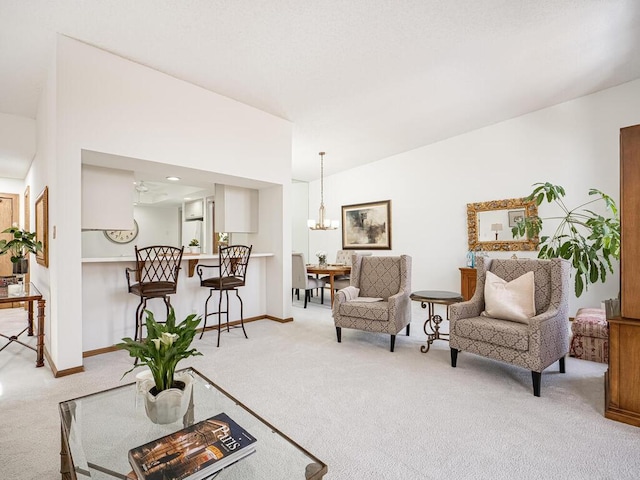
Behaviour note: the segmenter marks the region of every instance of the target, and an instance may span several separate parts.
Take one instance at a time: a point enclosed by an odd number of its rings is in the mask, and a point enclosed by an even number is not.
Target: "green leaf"
[[[181,359],[202,354],[190,346],[196,334],[201,318],[194,314],[189,315],[180,323],[176,325],[175,312],[171,306],[166,323],[160,323],[156,321],[152,312],[145,309],[146,317],[145,322],[147,337],[144,341],[135,341],[128,337],[123,338],[121,343],[115,345],[119,348],[128,350],[130,356],[139,359],[139,363],[126,372],[123,376],[140,366],[148,366],[152,373],[156,388],[160,391],[171,387],[176,366]],[[170,339],[163,337],[163,333],[178,335],[172,344]],[[155,347],[154,339],[161,339],[160,348]]]
[[[547,182],[534,183],[532,193],[526,198],[540,206],[545,200],[549,203],[555,203],[562,214],[553,218],[555,231],[548,235],[541,235],[543,218],[533,216],[530,223],[525,221],[525,231],[530,238],[540,237],[538,258],[553,258],[558,257],[570,260],[575,272],[576,295],[580,295],[587,289],[588,284],[606,280],[606,269],[613,273],[611,258],[620,259],[620,221],[616,204],[611,197],[596,189],[589,189],[590,200],[574,208],[568,208],[564,203],[563,198],[566,194],[564,187]],[[608,213],[604,215],[589,207],[598,202],[603,203]],[[522,228],[514,232],[514,237],[523,235]],[[537,232],[529,226],[535,226],[534,219],[539,222]]]
[[[581,274],[576,274],[575,281],[575,291],[576,297],[580,297],[583,291],[584,285]]]

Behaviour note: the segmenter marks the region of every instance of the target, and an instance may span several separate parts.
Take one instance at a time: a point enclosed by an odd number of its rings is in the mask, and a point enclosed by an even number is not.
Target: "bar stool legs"
[[[220,344],[221,327],[222,329],[221,320],[222,314],[225,314],[226,318],[226,328],[228,332],[230,330],[229,321],[229,300],[228,295],[229,289],[220,290],[214,289],[210,289],[210,294],[205,302],[205,306],[204,323],[200,337],[201,340],[207,327],[207,317],[213,315],[218,315],[218,321],[217,348]],[[214,291],[218,291],[220,292],[217,312],[209,313],[208,306],[209,301],[213,295]],[[248,338],[244,325],[243,312],[243,303],[237,289],[232,289],[235,293],[240,303],[240,326],[244,334],[245,338]],[[223,291],[224,292],[225,304],[225,310],[222,310]],[[238,328],[236,326],[232,328]]]
[[[134,338],[135,341],[142,341],[142,332],[144,324],[143,316],[147,306],[148,297],[142,297],[140,302],[136,310],[136,326]],[[161,297],[165,304],[167,317],[169,316],[171,304],[170,303],[170,297],[166,296],[167,297]],[[148,298],[154,298],[153,296]]]

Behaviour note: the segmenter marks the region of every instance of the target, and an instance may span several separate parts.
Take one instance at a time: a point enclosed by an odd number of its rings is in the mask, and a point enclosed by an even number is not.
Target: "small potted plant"
[[[195,238],[191,240],[189,244],[190,249],[190,253],[200,253],[200,245],[198,239],[195,239]]]
[[[327,255],[325,251],[319,251],[315,253],[318,259],[319,265],[321,267],[326,267],[327,261]]]
[[[28,270],[28,264],[27,257],[28,253],[36,253],[42,250],[42,243],[36,240],[36,236],[35,232],[30,232],[13,226],[1,232],[5,234],[9,234],[13,237],[9,240],[4,239],[0,240],[0,255],[10,252],[13,265],[13,274],[25,274]]]
[[[146,320],[147,338],[142,341],[135,341],[129,337],[123,338],[117,347],[128,351],[131,357],[136,358],[139,362],[126,372],[123,377],[138,367],[144,366],[148,367],[152,378],[146,379],[140,384],[140,390],[145,396],[145,408],[150,419],[155,423],[161,424],[172,423],[183,416],[188,406],[192,386],[189,374],[183,373],[174,373],[178,362],[191,356],[203,355],[194,348],[190,348],[191,343],[195,336],[201,317],[191,314],[177,325],[174,310],[171,306],[166,323],[160,323],[156,321],[151,311],[146,310]]]

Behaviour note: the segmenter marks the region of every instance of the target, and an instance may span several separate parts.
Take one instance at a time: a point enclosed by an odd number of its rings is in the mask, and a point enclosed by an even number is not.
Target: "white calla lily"
[[[179,337],[177,334],[173,333],[162,332],[161,336],[160,341],[166,345],[171,346]]]

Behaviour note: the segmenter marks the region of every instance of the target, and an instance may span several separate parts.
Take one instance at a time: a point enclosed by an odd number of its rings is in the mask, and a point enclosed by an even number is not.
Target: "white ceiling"
[[[56,31],[253,106],[293,122],[293,178],[308,180],[319,177],[319,151],[326,151],[325,170],[329,174],[389,156],[619,84],[640,78],[640,0],[275,0],[0,0],[0,115],[10,119],[35,118],[37,101],[54,48]],[[0,121],[0,176],[12,176],[7,166],[31,161],[34,148],[12,146],[13,130]]]

